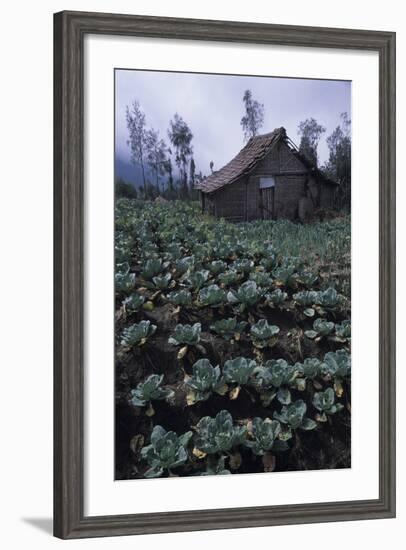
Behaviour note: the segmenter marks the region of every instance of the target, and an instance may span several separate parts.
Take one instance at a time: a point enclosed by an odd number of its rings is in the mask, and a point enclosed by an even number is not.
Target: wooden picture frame
[[[54,419],[54,535],[63,539],[72,538],[263,526],[395,517],[395,511],[395,33],[373,31],[276,25],[94,13],[62,12],[54,16],[54,129],[55,133],[54,156],[54,320]],[[83,426],[83,228],[84,224],[83,195],[83,43],[85,34],[117,35],[218,41],[375,51],[379,53],[379,113],[380,143],[379,222],[380,282],[379,309],[380,335],[379,354],[380,376],[379,433],[379,499],[366,500],[208,510],[88,517],[83,512],[84,479],[83,468],[84,433]]]

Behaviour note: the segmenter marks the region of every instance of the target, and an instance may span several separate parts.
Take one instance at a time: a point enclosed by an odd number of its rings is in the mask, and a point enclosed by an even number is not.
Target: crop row
[[[338,324],[319,318],[314,321],[312,330],[305,331],[304,335],[308,338],[317,342],[326,337],[335,342],[345,343],[349,341],[351,336],[351,324],[349,320],[345,320]],[[151,336],[155,334],[157,327],[148,320],[143,320],[127,327],[123,330],[121,344],[125,350],[145,344]],[[261,319],[255,323],[250,325],[249,333],[253,346],[260,349],[274,346],[277,341],[279,330],[278,326],[269,324],[266,319]],[[196,323],[192,325],[177,324],[168,339],[168,343],[177,346],[191,346],[199,344],[201,336],[201,323]],[[242,321],[238,322],[236,318],[219,319],[209,326],[211,330],[227,340],[239,340],[249,322]],[[182,358],[187,350],[183,350],[178,358]]]
[[[116,309],[116,388],[119,453],[119,477],[155,477],[171,475],[200,475],[348,465],[351,380],[351,336],[349,278],[350,224],[348,218],[304,227],[285,221],[262,221],[246,224],[231,224],[201,214],[194,205],[182,203],[157,204],[119,199],[116,204],[115,271]]]
[[[175,470],[189,461],[191,466],[197,466],[198,475],[219,474],[227,474],[232,473],[224,467],[227,458],[234,469],[238,469],[242,456],[234,451],[243,446],[250,449],[254,455],[264,457],[263,462],[264,467],[270,469],[269,461],[274,462],[274,454],[289,450],[289,441],[297,430],[311,431],[317,428],[317,422],[306,415],[307,405],[303,400],[299,399],[287,405],[283,405],[279,413],[274,411],[272,419],[255,417],[243,423],[234,422],[231,414],[226,410],[221,410],[215,417],[203,416],[192,431],[179,435],[172,431],[166,431],[161,425],[156,425],[152,431],[149,444],[140,448],[141,459],[149,466],[144,472],[145,477],[158,477],[166,473],[172,476]],[[335,394],[332,388],[328,388],[323,392],[315,392],[312,402],[313,407],[319,411],[319,419],[336,414],[344,407],[341,403],[335,403]]]
[[[305,359],[303,363],[289,364],[283,359],[267,361],[259,366],[255,360],[239,357],[226,361],[222,368],[211,365],[209,359],[200,359],[193,366],[193,374],[184,378],[185,398],[188,407],[207,400],[215,393],[233,400],[237,399],[241,389],[255,389],[263,406],[269,408],[274,400],[282,406],[280,412],[273,407],[272,415],[263,419],[258,417],[245,421],[250,428],[233,425],[230,413],[225,410],[220,411],[215,418],[203,417],[196,426],[194,441],[193,456],[201,460],[208,455],[216,454],[216,463],[224,464],[224,453],[243,443],[257,455],[288,450],[287,441],[293,437],[295,429],[312,430],[320,423],[327,422],[328,417],[342,410],[344,405],[336,400],[343,395],[343,382],[349,379],[351,370],[350,355],[344,350],[326,353],[323,361],[313,358]],[[151,467],[143,473],[147,477],[162,475],[165,469],[170,471],[185,462],[188,457],[185,446],[192,436],[192,431],[179,437],[173,432],[167,433],[162,426],[155,426],[151,435],[151,444],[142,448],[141,454]],[[173,396],[173,390],[163,385],[163,375],[151,375],[130,392],[129,401],[133,407],[145,407],[149,417],[154,414],[153,401],[166,400],[170,402]],[[308,408],[304,399],[292,399],[291,390],[304,393],[308,384],[312,385],[311,403],[316,412],[314,419],[304,415]],[[154,444],[154,434],[159,433],[159,440]],[[320,391],[325,383],[329,384],[324,391]],[[179,463],[179,456],[184,457],[183,461]]]

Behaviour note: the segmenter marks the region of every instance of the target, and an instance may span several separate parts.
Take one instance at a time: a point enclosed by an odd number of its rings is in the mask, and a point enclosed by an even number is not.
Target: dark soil
[[[140,460],[139,450],[143,443],[148,444],[153,425],[159,425],[180,435],[194,427],[202,416],[214,416],[223,409],[229,410],[236,422],[244,423],[256,416],[264,418],[272,416],[274,410],[280,411],[281,406],[275,399],[268,407],[264,407],[253,389],[243,387],[236,400],[231,400],[228,395],[222,396],[214,394],[206,401],[187,407],[184,380],[185,374],[191,374],[193,362],[206,356],[213,365],[222,364],[228,359],[240,356],[258,358],[248,334],[242,334],[239,341],[228,341],[215,335],[208,330],[214,319],[210,319],[213,310],[203,308],[184,311],[169,304],[157,302],[157,306],[153,311],[141,313],[143,318],[148,318],[159,327],[153,337],[140,349],[124,353],[117,345],[116,362],[116,479],[129,479],[142,477],[146,467]],[[312,431],[296,431],[289,450],[276,455],[275,471],[284,471],[345,468],[351,467],[350,387],[344,385],[342,401],[345,408]],[[281,328],[276,346],[259,351],[263,360],[283,358],[290,363],[300,362],[305,357],[323,357],[326,352],[343,347],[325,340],[316,344],[303,336],[303,332],[311,327],[313,321],[285,305],[283,309],[246,312],[250,316],[256,321],[262,316]],[[164,374],[164,382],[174,390],[174,396],[170,403],[163,401],[154,401],[153,406],[155,413],[152,417],[146,416],[144,409],[129,405],[129,391],[150,374]],[[201,346],[191,347],[181,360],[177,359],[178,348],[168,343],[168,337],[178,322],[183,323],[201,322],[202,326]],[[262,459],[243,447],[239,451],[243,459],[235,473],[252,473],[265,471]],[[203,468],[201,462],[197,459],[177,470],[177,475],[193,475]],[[116,318],[117,334],[121,332],[120,325],[137,322],[142,318],[137,313],[127,316],[122,311]],[[292,390],[292,399],[303,399],[310,404],[315,389],[307,385],[305,392]],[[234,316],[232,310],[226,306],[215,314],[217,318]],[[308,409],[307,415],[313,418],[318,411]],[[340,317],[347,318],[344,312]]]

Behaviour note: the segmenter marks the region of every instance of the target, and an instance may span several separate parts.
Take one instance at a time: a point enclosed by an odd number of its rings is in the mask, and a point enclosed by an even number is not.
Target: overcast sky
[[[125,115],[126,107],[137,99],[146,116],[147,126],[155,128],[168,143],[167,131],[170,120],[176,112],[187,122],[193,133],[193,146],[197,172],[210,173],[209,163],[213,161],[215,170],[219,169],[236,155],[244,144],[240,120],[244,113],[242,98],[245,90],[250,89],[255,99],[264,104],[265,111],[264,124],[259,133],[266,133],[284,125],[290,138],[298,145],[300,140],[296,130],[300,121],[312,117],[327,128],[318,149],[320,163],[324,162],[328,157],[326,138],[340,122],[340,114],[344,112],[351,114],[351,83],[346,81],[336,81],[244,76],[218,75],[127,70],[116,70],[116,156],[126,161],[130,159]]]

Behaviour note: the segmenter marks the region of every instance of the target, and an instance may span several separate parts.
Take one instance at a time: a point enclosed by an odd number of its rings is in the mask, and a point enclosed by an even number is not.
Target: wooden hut
[[[200,182],[195,187],[200,190],[203,211],[230,221],[239,222],[260,219],[276,219],[281,218],[306,220],[316,208],[333,208],[337,184],[323,175],[321,171],[302,155],[287,135],[285,128],[277,128],[273,132],[251,138],[242,150],[229,163]]]

